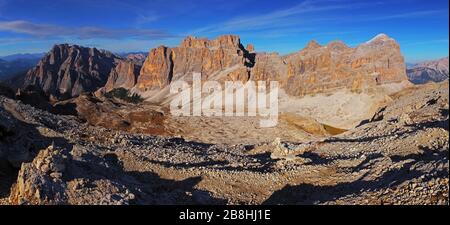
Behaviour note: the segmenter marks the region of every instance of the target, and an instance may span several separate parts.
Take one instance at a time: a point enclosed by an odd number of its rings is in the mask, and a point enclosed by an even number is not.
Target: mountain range
[[[24,54],[16,54],[4,56],[0,57],[0,81],[6,82],[8,83],[12,83],[12,80],[16,80],[25,74],[31,69],[37,65],[37,63],[48,53],[26,53]],[[122,53],[117,55],[124,58],[131,57],[133,61],[140,62],[144,62],[146,55],[146,53],[140,52],[132,52],[128,53]]]
[[[288,94],[298,96],[332,91],[343,87],[356,90],[371,83],[378,85],[401,82],[407,79],[416,84],[421,84],[429,81],[438,82],[448,79],[448,58],[406,66],[398,44],[391,38],[382,33],[369,41],[354,48],[349,47],[340,41],[335,41],[323,46],[312,40],[302,51],[282,56],[276,53],[256,53],[254,45],[242,46],[239,36],[225,35],[213,40],[208,40],[203,38],[187,37],[179,46],[174,48],[162,46],[150,50],[148,54],[141,52],[115,54],[107,51],[67,44],[55,45],[47,54],[19,54],[2,57],[0,61],[0,78],[13,86],[21,86],[36,85],[48,94],[57,96],[74,97],[84,92],[109,91],[115,88],[123,87],[142,94],[164,88],[173,81],[195,72],[201,72],[204,79],[237,80],[245,81],[252,80],[279,81]]]
[[[189,204],[267,204],[271,205],[288,204],[431,204],[448,205],[448,167],[449,94],[448,81],[414,86],[409,80],[443,80],[429,72],[448,73],[448,59],[418,64],[414,68],[428,73],[408,73],[399,45],[393,38],[381,33],[371,40],[351,48],[340,40],[323,45],[311,40],[302,50],[286,55],[258,52],[256,46],[242,44],[239,36],[225,35],[212,39],[187,37],[176,47],[161,46],[151,49],[149,53],[117,54],[104,50],[68,44],[57,44],[28,70],[6,81],[0,89],[0,204],[41,205],[75,205],[104,204],[108,205]],[[278,81],[280,86],[276,116],[278,122],[271,127],[260,127],[263,116],[179,116],[172,114],[169,102],[176,96],[170,94],[170,85],[179,80],[191,82],[193,73],[201,73],[203,81]],[[15,91],[3,86],[18,87]]]
[[[279,81],[282,88],[291,96],[301,96],[318,93],[331,92],[336,89],[345,88],[357,91],[370,86],[377,86],[392,83],[399,83],[407,80],[405,63],[400,51],[400,47],[396,41],[384,34],[380,34],[371,40],[354,48],[349,47],[340,41],[335,41],[323,46],[319,45],[316,41],[312,41],[301,51],[282,56],[276,53],[263,53],[255,52],[253,45],[243,46],[238,36],[230,35],[224,35],[212,40],[202,38],[188,37],[176,48],[161,46],[150,50],[148,57],[141,53],[133,54],[123,57],[107,51],[67,44],[55,45],[39,62],[34,68],[28,71],[24,79],[24,86],[34,85],[40,88],[47,94],[59,97],[75,97],[84,92],[94,92],[98,90],[109,91],[115,88],[122,87],[145,95],[163,90],[173,81],[185,78],[195,72],[200,72],[204,80],[234,80],[247,81],[251,80],[266,81]]]
[[[431,61],[422,62],[414,65],[406,71],[411,82],[415,84],[423,84],[429,82],[441,82],[445,80],[448,80],[449,76],[449,58],[445,57],[437,60]]]
[[[278,80],[289,94],[298,96],[331,91],[335,88],[344,87],[358,89],[361,85],[372,82],[380,84],[405,80],[405,69],[408,80],[416,84],[422,84],[430,81],[439,82],[448,79],[448,57],[442,59],[413,64],[405,63],[398,44],[385,34],[381,34],[355,48],[351,48],[340,41],[333,41],[323,47],[313,40],[301,51],[283,56],[276,53],[255,53],[253,44],[243,47],[238,36],[226,35],[210,40],[201,38],[187,37],[178,47],[172,48],[163,46],[151,49],[149,53],[138,52],[114,54],[107,51],[67,44],[55,45],[48,53],[26,54],[16,54],[0,58],[0,79],[14,87],[30,85],[37,85],[48,94],[73,97],[83,92],[92,92],[102,88],[103,91],[110,91],[115,88],[122,87],[144,93],[150,90],[162,89],[173,80],[181,79],[184,75],[194,72],[203,73],[203,79],[208,79],[213,75],[220,75],[222,79],[247,81],[248,80]],[[92,61],[95,65],[88,66]]]

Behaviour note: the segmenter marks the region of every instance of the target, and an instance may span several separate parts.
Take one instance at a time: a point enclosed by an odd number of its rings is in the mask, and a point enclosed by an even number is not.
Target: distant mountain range
[[[432,61],[428,61],[416,64],[408,67],[407,73],[410,81],[415,84],[422,84],[430,82],[441,82],[445,80],[448,80],[449,76],[449,57],[445,57],[437,60]]]
[[[35,66],[43,56],[45,54],[41,53],[43,54],[17,54],[8,56],[0,57],[0,80],[3,80],[9,78],[18,74],[27,72],[27,71]]]
[[[118,55],[124,58],[126,58],[130,55],[143,55],[147,56],[148,54],[148,52],[140,51],[138,52],[125,52],[115,54]]]
[[[4,56],[0,56],[1,61],[2,60],[9,61],[14,61],[19,59],[22,60],[29,60],[40,59],[47,53],[25,53],[23,54],[15,54]]]
[[[418,64],[416,63],[412,63],[406,62],[406,65],[407,69],[411,69],[413,68]]]

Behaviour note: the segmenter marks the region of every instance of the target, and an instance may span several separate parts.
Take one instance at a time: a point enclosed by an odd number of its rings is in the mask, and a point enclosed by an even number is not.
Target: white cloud
[[[215,33],[225,33],[243,31],[257,30],[287,27],[292,27],[301,25],[305,23],[310,23],[324,21],[329,19],[323,18],[304,18],[298,17],[310,13],[314,13],[330,11],[355,9],[356,8],[366,7],[372,5],[380,4],[379,2],[365,3],[351,3],[346,1],[332,0],[318,0],[314,1],[310,0],[306,0],[292,7],[274,11],[264,14],[249,16],[235,18],[220,24],[216,24],[200,28],[188,33],[196,34]]]
[[[4,31],[30,35],[34,37],[44,38],[51,37],[61,37],[68,36],[83,39],[101,38],[114,39],[147,39],[156,40],[170,38],[174,36],[162,30],[144,29],[113,29],[97,27],[67,27],[50,24],[42,24],[34,23],[22,20],[16,20],[14,21],[0,21],[0,31]]]
[[[153,22],[158,20],[159,18],[159,16],[154,13],[148,13],[146,14],[138,14],[136,19],[136,23],[139,25],[141,25]]]

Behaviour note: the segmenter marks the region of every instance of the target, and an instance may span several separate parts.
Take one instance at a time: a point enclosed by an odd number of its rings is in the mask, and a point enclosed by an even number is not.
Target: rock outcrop
[[[386,35],[380,34],[371,40],[355,48],[350,47],[339,41],[332,42],[323,47],[315,41],[311,41],[302,51],[285,56],[281,56],[275,53],[253,53],[255,49],[250,43],[245,49],[240,42],[239,37],[230,35],[211,40],[189,37],[184,40],[179,47],[171,48],[162,46],[152,50],[147,58],[141,71],[137,86],[142,91],[154,88],[164,88],[174,80],[178,80],[190,75],[194,72],[202,73],[202,79],[234,80],[246,81],[250,80],[279,81],[281,85],[290,95],[299,96],[318,93],[328,92],[341,88],[345,88],[360,92],[364,88],[383,84],[407,81],[406,70],[404,60],[397,42]]]
[[[155,87],[159,87],[161,88],[167,86],[171,82],[173,74],[173,57],[171,49],[163,46],[151,50],[140,72],[140,74],[137,87],[142,90],[149,88]]]
[[[407,81],[405,64],[398,45],[396,41],[384,34],[380,34],[371,40],[355,48],[348,47],[342,42],[336,41],[322,47],[317,41],[312,41],[301,51],[285,56],[281,56],[275,53],[254,53],[255,48],[251,43],[246,48],[242,45],[238,36],[230,35],[221,36],[212,40],[202,38],[186,37],[178,47],[173,48],[162,46],[152,49],[141,66],[143,55],[129,55],[127,59],[122,59],[108,52],[76,46],[64,45],[57,45],[43,58],[35,68],[29,71],[25,79],[25,86],[32,85],[38,86],[46,93],[50,95],[72,97],[77,96],[84,92],[93,92],[101,88],[106,91],[121,87],[128,89],[135,89],[143,92],[156,89],[163,89],[176,80],[189,80],[194,72],[201,73],[203,80],[236,80],[245,82],[249,80],[262,81],[278,81],[288,94],[295,96],[331,92],[343,88],[358,92],[368,87],[385,84]]]
[[[255,59],[255,64],[251,71],[251,80],[260,81],[279,81],[282,87],[287,85],[288,76],[286,63],[280,55],[276,53],[257,53]]]
[[[259,144],[213,144],[206,142],[187,141],[183,138],[163,137],[143,134],[139,132],[120,132],[84,123],[72,116],[54,115],[0,95],[0,204],[63,205],[177,205],[268,204],[272,205],[315,204],[352,205],[411,205],[448,205],[449,147],[449,96],[448,81],[438,84],[430,84],[406,89],[392,96],[393,100],[377,113],[375,120],[337,136],[316,139],[311,137],[306,141],[285,142],[283,138],[267,139]],[[17,139],[29,139],[31,154],[21,160],[19,173],[11,173],[4,169],[4,147],[25,148],[17,145]],[[225,135],[227,139],[242,140],[243,136],[236,134]],[[22,158],[22,151],[7,151],[8,156],[18,155]],[[187,123],[172,124],[184,129]],[[223,126],[219,124],[207,124],[217,129]],[[276,133],[271,130],[264,130],[268,133]],[[313,122],[312,130],[317,130]]]
[[[39,62],[37,66],[29,71],[26,76],[24,82],[24,87],[32,85],[41,88],[46,94],[58,97],[72,97],[77,96],[84,92],[92,92],[105,85],[112,69],[116,66],[116,61],[120,58],[112,53],[94,48],[87,48],[75,45],[61,44],[63,45],[55,45],[49,53]]]
[[[448,80],[449,76],[449,58],[447,57],[434,61],[430,61],[417,64],[413,66],[413,68],[407,70],[408,77],[411,82],[417,84],[423,84],[429,82],[441,82],[445,80]]]
[[[310,94],[329,92],[339,88],[345,88],[357,91],[369,86],[406,81],[405,67],[404,60],[401,54],[399,45],[394,40],[383,34],[355,48],[351,48],[339,41],[332,42],[325,46],[319,45],[316,41],[312,41],[302,50],[296,53],[285,56],[270,55],[264,54],[257,54],[255,67],[251,70],[253,79],[274,80],[280,81],[282,85],[290,95],[299,96]]]
[[[108,92],[116,88],[120,88],[131,89],[136,85],[139,74],[141,67],[139,64],[133,61],[125,60],[121,60],[117,65],[111,72],[109,75],[108,80],[106,83],[105,88],[106,92]]]
[[[32,162],[23,164],[18,174],[17,183],[12,188],[10,198],[10,202],[14,204],[41,205],[63,204],[67,202],[67,197],[64,192],[67,187],[62,180],[66,169],[66,162],[68,159],[68,154],[66,149],[55,148],[53,145],[41,151]]]
[[[32,143],[28,137],[33,134],[34,135],[31,131],[30,127],[25,124],[20,122],[13,114],[12,112],[14,112],[12,104],[12,100],[1,97],[0,102],[0,164],[4,164],[5,162],[15,168],[20,168],[20,164],[33,158],[32,147]]]
[[[146,90],[154,88],[164,88],[173,80],[183,79],[186,76],[191,76],[194,71],[202,74],[202,79],[215,79],[214,76],[226,77],[229,75],[235,79],[239,79],[248,80],[249,74],[248,68],[253,65],[252,59],[250,54],[242,45],[238,36],[227,35],[211,40],[189,37],[182,41],[181,46],[174,48],[170,48],[162,46],[151,50],[145,62],[141,71],[137,87],[141,90]]]

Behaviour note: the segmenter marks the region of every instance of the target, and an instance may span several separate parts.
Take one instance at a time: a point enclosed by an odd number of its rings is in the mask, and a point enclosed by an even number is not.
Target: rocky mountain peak
[[[190,48],[201,47],[199,48],[206,47],[207,45],[207,39],[203,38],[200,38],[202,39],[193,36],[189,36],[184,39],[179,47],[184,48]]]
[[[137,81],[142,65],[141,61],[126,60],[122,60],[118,62],[116,67],[112,69],[111,73],[109,74],[107,82],[104,88],[104,91],[108,92],[114,89],[119,88],[132,89],[136,85]]]
[[[182,48],[222,48],[227,49],[240,48],[241,45],[239,36],[233,35],[222,35],[213,40],[209,40],[205,38],[197,38],[192,36],[188,36],[188,37],[184,39],[179,47]]]
[[[383,33],[381,33],[377,35],[373,38],[367,42],[365,43],[368,44],[372,44],[386,42],[391,41],[395,41],[395,40],[391,38],[387,35]]]
[[[239,36],[233,35],[224,35],[211,40],[204,38],[198,38],[190,36],[184,39],[179,47],[172,48],[161,46],[151,50],[141,70],[137,85],[138,89],[145,91],[155,88],[164,88],[173,80],[179,79],[185,76],[191,76],[193,72],[201,73],[204,79],[208,79],[211,75],[228,71],[229,73],[223,75],[233,79],[248,80],[249,75],[248,66],[252,65],[253,61],[248,52],[241,44]]]
[[[314,40],[309,42],[303,50],[286,56],[270,55],[255,52],[255,47],[250,44],[245,49],[241,43],[238,35],[223,35],[214,39],[200,38],[189,36],[182,41],[179,47],[171,47],[161,46],[150,50],[148,56],[141,65],[144,55],[133,55],[126,60],[118,57],[107,51],[67,44],[55,45],[52,49],[41,61],[38,66],[29,72],[26,78],[25,85],[37,85],[49,94],[60,95],[76,96],[83,92],[90,92],[106,86],[106,90],[122,87],[129,89],[136,87],[143,92],[167,87],[172,81],[182,79],[194,72],[202,74],[202,79],[233,80],[247,81],[251,79],[255,80],[278,81],[289,95],[299,96],[325,92],[338,88],[346,88],[358,90],[367,84],[372,85],[406,81],[404,60],[396,41],[384,34],[380,34],[371,40],[353,49],[340,41],[334,41],[324,46]]]
[[[359,91],[368,87],[373,87],[377,85],[407,81],[406,70],[404,63],[404,59],[401,53],[398,43],[385,35],[379,35],[375,39],[354,48],[349,47],[340,41],[335,41],[325,46],[319,45],[316,41],[312,41],[301,51],[281,57],[281,59],[262,57],[256,57],[255,68],[252,69],[252,77],[279,81],[288,94],[295,96],[301,96],[320,93],[326,93],[338,89],[347,89],[355,91]]]
[[[313,40],[309,42],[304,49],[305,50],[311,50],[316,49],[322,47],[316,40]]]
[[[342,51],[348,49],[349,49],[351,48],[344,43],[345,42],[339,41],[335,41],[331,42],[326,46],[333,51]]]
[[[40,61],[37,66],[29,71],[24,80],[24,87],[31,86],[35,86],[41,89],[47,94],[59,97],[74,97],[79,95],[84,92],[92,92],[105,85],[109,74],[121,58],[107,51],[83,47],[76,45],[60,44],[54,46]]]

